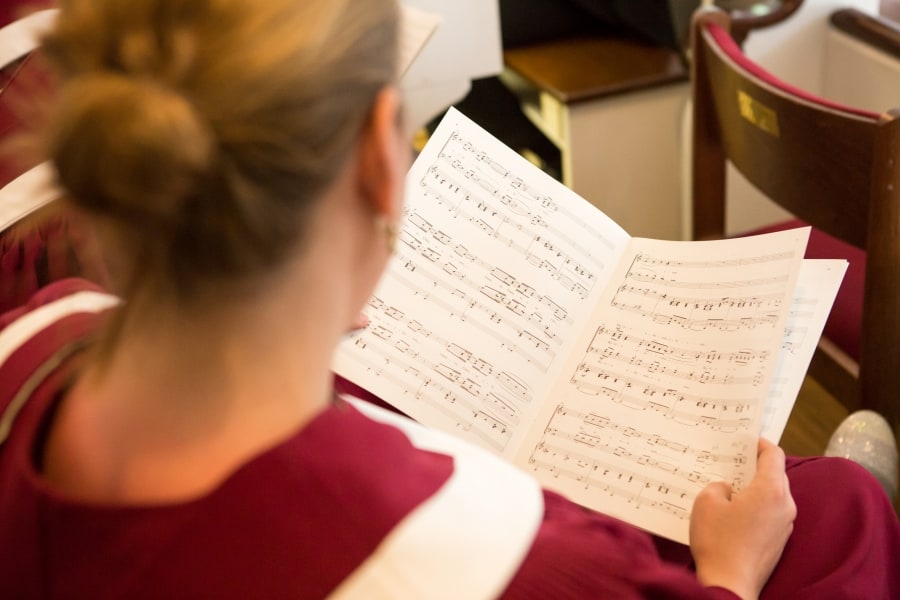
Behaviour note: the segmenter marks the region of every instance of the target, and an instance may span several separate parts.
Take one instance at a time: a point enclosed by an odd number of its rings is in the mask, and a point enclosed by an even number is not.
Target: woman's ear
[[[377,94],[368,118],[360,135],[357,159],[358,186],[361,196],[370,206],[375,215],[385,218],[391,223],[400,217],[404,180],[409,160],[409,143],[402,128],[400,114],[401,109],[400,94],[395,87],[385,87]]]

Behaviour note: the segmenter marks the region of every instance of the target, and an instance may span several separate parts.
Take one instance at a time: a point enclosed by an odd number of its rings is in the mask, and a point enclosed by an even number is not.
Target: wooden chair
[[[807,224],[814,226],[807,257],[848,258],[860,276],[854,281],[847,275],[809,373],[850,410],[867,407],[882,414],[896,427],[900,419],[900,238],[900,110],[879,114],[838,105],[781,82],[744,56],[729,33],[730,15],[715,8],[702,8],[694,14],[692,44],[693,150],[693,238],[711,239],[725,236],[725,176],[727,159],[765,195],[797,217],[791,222],[774,225],[771,229]],[[841,306],[841,297],[859,303],[861,315],[855,318]],[[848,336],[832,335],[843,325]]]
[[[54,10],[38,10],[50,4],[44,0],[15,0],[0,7],[0,313],[20,305],[41,287],[55,280],[75,276],[84,277],[103,284],[108,283],[108,276],[93,237],[84,225],[59,202],[62,192],[55,184],[55,175],[51,166],[40,161],[38,156],[23,152],[10,142],[27,130],[29,124],[23,116],[24,107],[37,104],[37,92],[52,93],[46,73],[35,57],[40,32],[52,22]]]

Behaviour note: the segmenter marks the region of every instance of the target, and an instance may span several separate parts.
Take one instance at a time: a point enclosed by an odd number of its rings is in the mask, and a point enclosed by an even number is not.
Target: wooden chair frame
[[[693,157],[692,176],[694,239],[713,239],[725,236],[726,160],[730,160],[741,173],[765,195],[803,221],[840,240],[866,250],[866,262],[860,359],[858,364],[823,337],[809,373],[849,409],[870,408],[884,415],[896,427],[900,418],[900,183],[900,110],[878,115],[832,103],[780,82],[744,57],[736,45],[720,44],[714,33],[716,27],[727,33],[731,25],[728,13],[714,8],[701,8],[695,13],[692,26]]]

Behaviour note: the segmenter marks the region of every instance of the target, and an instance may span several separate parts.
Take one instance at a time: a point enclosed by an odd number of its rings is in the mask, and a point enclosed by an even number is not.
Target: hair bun
[[[49,149],[61,182],[71,195],[75,203],[96,214],[104,214],[140,226],[149,225],[148,219],[160,225],[171,225],[179,216],[183,203],[197,192],[201,180],[210,168],[213,142],[208,126],[200,119],[188,99],[165,86],[150,79],[107,72],[95,72],[71,78],[60,91],[52,125],[49,130]]]

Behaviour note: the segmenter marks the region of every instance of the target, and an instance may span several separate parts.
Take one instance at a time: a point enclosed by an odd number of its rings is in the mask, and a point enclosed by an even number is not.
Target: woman
[[[72,202],[95,225],[122,302],[77,279],[54,283],[0,322],[0,597],[177,597],[228,598],[317,597],[596,597],[751,598],[875,591],[896,595],[900,529],[877,482],[851,462],[832,458],[786,464],[780,449],[761,441],[758,476],[737,496],[722,483],[709,486],[695,503],[691,548],[665,544],[632,527],[569,503],[493,457],[367,404],[334,397],[330,354],[375,287],[396,235],[408,150],[395,83],[396,0],[68,0],[44,46],[63,79],[45,144]],[[851,510],[862,517],[846,523],[828,521]]]

